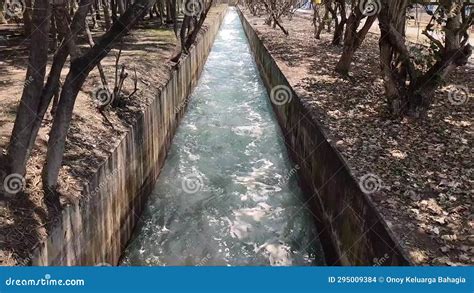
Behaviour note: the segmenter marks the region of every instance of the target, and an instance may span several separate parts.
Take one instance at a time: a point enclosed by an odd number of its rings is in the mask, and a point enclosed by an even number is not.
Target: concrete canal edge
[[[190,52],[171,72],[166,86],[160,90],[150,105],[130,128],[120,143],[86,184],[81,200],[64,208],[60,217],[53,225],[48,237],[44,242],[38,244],[33,251],[29,264],[36,265],[70,266],[75,265],[116,265],[131,235],[149,195],[159,175],[172,141],[173,136],[186,109],[188,99],[199,78],[227,9],[223,9],[221,14],[210,21],[209,25]]]
[[[361,191],[357,180],[352,174],[342,155],[331,144],[324,133],[318,120],[312,115],[309,107],[297,95],[291,87],[288,81],[267,49],[241,11],[238,12],[261,75],[269,93],[275,86],[285,86],[292,90],[293,97],[290,102],[282,105],[276,105],[272,103],[273,108],[286,139],[290,155],[296,164],[300,167],[298,171],[301,184],[307,195],[315,195],[308,199],[316,219],[321,241],[328,265],[362,265],[366,266],[379,265],[411,265],[409,258],[369,197]]]

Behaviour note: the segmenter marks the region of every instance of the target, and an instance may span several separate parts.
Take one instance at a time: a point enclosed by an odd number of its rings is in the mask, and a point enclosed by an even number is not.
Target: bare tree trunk
[[[29,155],[29,151],[28,147],[31,134],[31,126],[34,122],[36,118],[36,112],[40,103],[40,96],[44,82],[48,53],[48,38],[50,27],[51,8],[48,0],[36,0],[34,9],[33,22],[36,28],[32,33],[29,59],[26,80],[21,100],[19,105],[10,143],[8,147],[8,151],[10,162],[10,169],[12,173],[24,175],[26,170],[26,162]]]
[[[187,49],[189,49],[195,41],[201,28],[204,23],[204,22],[207,17],[208,13],[210,10],[212,6],[213,2],[213,0],[210,0],[208,5],[204,11],[201,15],[197,24],[193,29],[193,30],[191,33],[191,34],[187,40],[185,45]]]
[[[344,41],[344,45],[343,52],[340,59],[335,68],[336,72],[345,76],[349,74],[351,64],[355,53],[358,49],[362,43],[370,29],[376,18],[376,15],[371,16],[367,17],[363,27],[358,31],[357,30],[362,20],[365,17],[362,13],[359,8],[359,1],[354,1],[352,9],[352,13],[347,21],[345,34]]]
[[[55,113],[56,113],[58,104],[59,102],[59,97],[60,93],[59,86],[55,91],[53,97],[53,99],[51,108],[50,115],[54,117]],[[37,132],[34,134],[36,134],[35,137],[37,136]],[[34,143],[33,141],[32,144]],[[39,131],[39,128],[38,129]]]
[[[160,17],[160,21],[162,25],[165,21],[164,17],[165,13],[164,5],[163,1],[165,0],[158,0],[157,3],[159,13]]]
[[[194,17],[185,15],[181,29],[180,34],[181,45],[181,49],[179,53],[175,56],[171,58],[171,61],[178,62],[183,53],[187,53],[191,47],[194,43],[211,7],[212,7],[213,1],[214,0],[210,0],[209,3],[203,2],[203,5],[207,5],[205,9],[199,16],[199,20],[193,25],[191,30],[192,21]]]
[[[320,37],[320,32],[319,27],[320,27],[322,23],[322,19],[320,15],[320,5],[316,4],[313,4],[313,16],[312,23],[314,27],[314,35],[316,39],[319,39]],[[319,35],[318,33],[319,31]]]
[[[325,24],[328,22],[329,16],[329,11],[326,7],[325,10],[324,16],[319,18],[319,22],[316,30],[315,31],[315,37],[316,39],[320,39],[321,34],[323,29],[324,29]],[[329,26],[330,28],[330,23]]]
[[[333,19],[335,16],[335,22],[336,22],[334,34],[332,44],[335,45],[340,45],[343,39],[345,25],[347,21],[346,10],[346,4],[345,0],[337,0],[336,3],[336,7],[335,12],[333,15]],[[339,12],[340,20],[338,18],[338,13],[336,12]]]
[[[281,24],[279,20],[281,15],[277,15],[275,11],[276,11],[276,6],[275,8],[276,3],[274,2],[270,2],[270,7],[267,2],[264,1],[263,4],[269,14],[268,24],[271,25],[273,20],[273,28],[277,28],[275,27],[277,26],[281,29],[284,34],[288,36],[290,34],[289,33]]]
[[[103,5],[104,17],[106,30],[110,29],[110,28],[112,24],[110,13],[110,6],[108,0],[103,0]]]
[[[186,54],[188,53],[188,50],[185,45],[189,30],[190,29],[191,21],[192,16],[186,15],[184,17],[180,31],[180,41],[181,51]]]
[[[124,0],[114,0],[117,2],[118,10],[119,14],[122,15],[124,14],[125,10],[125,5]]]
[[[87,19],[85,17],[84,21],[84,25],[85,31],[87,38],[89,44],[91,48],[95,45],[90,29],[88,25]],[[98,62],[97,65],[97,69],[98,69],[101,80],[104,87],[109,91],[107,79],[105,75],[104,70],[100,62]]]
[[[394,66],[394,59],[398,58],[399,54],[393,49],[392,44],[397,42],[393,32],[391,33],[392,29],[403,38],[405,37],[405,28],[406,14],[404,11],[406,10],[407,0],[403,0],[396,3],[394,2],[387,5],[382,10],[379,16],[379,23],[381,34],[379,42],[380,52],[380,59],[382,74],[384,80],[385,94],[388,104],[393,115],[398,116],[404,112],[408,104],[408,99],[405,87],[405,82],[406,82],[404,74],[396,69],[402,66]]]
[[[345,23],[343,22],[339,22],[335,29],[333,39],[332,44],[337,46],[341,44],[343,36],[344,31],[344,27]]]
[[[171,0],[171,17],[173,24],[173,29],[176,36],[177,36],[178,32],[177,14],[177,9],[176,0]],[[202,0],[203,6],[206,0]]]
[[[112,19],[112,23],[115,23],[117,19],[117,1],[115,0],[111,0],[110,6],[111,6]]]
[[[156,0],[137,0],[112,26],[110,30],[103,35],[94,46],[81,56],[72,60],[70,70],[67,76],[62,89],[59,102],[58,107],[50,133],[48,144],[48,149],[46,159],[46,164],[43,170],[43,186],[47,191],[51,191],[55,189],[64,154],[65,143],[67,134],[72,117],[72,113],[79,90],[90,72],[108,53],[111,49],[114,43],[120,41],[123,36],[139,21],[152,6]]]
[[[172,12],[171,14],[172,9],[172,5],[171,1],[173,0],[165,0],[166,2],[166,23],[171,23],[172,21]]]
[[[54,52],[57,49],[59,40],[58,39],[58,34],[56,24],[55,15],[54,11],[55,7],[53,5],[52,9],[50,29],[51,41],[50,39],[49,46],[50,50]]]
[[[4,10],[5,0],[0,0],[0,24],[4,24],[8,22],[6,20],[5,18],[5,14]]]
[[[24,30],[25,36],[29,37],[32,32],[32,23],[33,11],[32,9],[33,5],[33,1],[31,0],[25,0],[26,9],[24,10],[23,17]],[[36,3],[35,6],[36,8]]]
[[[90,17],[92,21],[92,27],[95,28],[97,27],[97,24],[96,13],[94,5],[91,5],[90,10]]]
[[[74,15],[75,9],[75,0],[67,0],[69,12],[70,15]]]
[[[101,2],[101,0],[95,0],[93,4],[95,13],[95,19],[97,20],[101,20],[101,16],[100,11],[102,7]]]
[[[380,61],[385,89],[385,94],[390,110],[394,116],[406,115],[418,118],[424,116],[432,101],[434,93],[448,75],[457,67],[466,65],[472,53],[472,49],[467,31],[473,23],[474,18],[472,14],[468,17],[463,17],[463,0],[457,0],[440,2],[441,11],[436,20],[442,26],[442,30],[445,36],[444,43],[430,35],[431,22],[422,33],[429,38],[437,61],[425,71],[416,68],[405,41],[405,19],[408,0],[382,0],[382,9],[379,15],[379,22],[381,33],[380,42]]]
[[[64,6],[63,10],[58,10],[57,15],[59,31],[64,33],[64,37],[59,48],[53,58],[53,63],[50,70],[46,84],[41,92],[40,103],[37,116],[32,127],[32,133],[29,141],[28,148],[29,150],[33,147],[39,130],[44,117],[51,102],[52,98],[59,95],[60,78],[62,70],[69,54],[71,55],[71,59],[77,58],[76,37],[79,32],[83,30],[83,25],[90,5],[93,0],[81,0],[79,7],[73,18],[72,23],[69,18],[68,9]],[[57,101],[56,104],[52,106],[57,106]]]

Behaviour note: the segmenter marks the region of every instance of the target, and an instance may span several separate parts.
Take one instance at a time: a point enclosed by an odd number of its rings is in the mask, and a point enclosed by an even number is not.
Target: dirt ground
[[[94,69],[80,92],[75,107],[73,120],[67,139],[64,163],[60,176],[61,204],[80,200],[82,185],[91,175],[119,143],[131,124],[148,105],[168,79],[173,63],[168,60],[176,53],[177,40],[172,29],[158,26],[152,21],[146,21],[138,29],[131,32],[102,62],[109,84],[113,88],[115,56],[122,45],[122,55],[120,62],[125,64],[130,77],[125,82],[125,94],[130,94],[133,90],[134,68],[137,72],[138,90],[122,107],[110,108],[104,112],[111,124],[100,114],[92,97],[94,92],[102,86],[98,71]],[[28,165],[26,180],[27,186],[24,194],[18,194],[10,201],[0,206],[0,265],[23,265],[28,263],[30,251],[47,236],[49,226],[58,214],[58,211],[49,209],[44,201],[40,180],[40,174],[44,159],[52,116],[48,114],[39,133],[36,146]],[[22,91],[25,80],[29,43],[20,36],[20,28],[14,25],[0,25],[0,154],[5,152],[13,126],[16,110]],[[212,8],[204,26],[213,21],[225,6]],[[63,72],[63,78],[67,73],[67,67]],[[101,34],[95,31],[95,35]]]
[[[344,156],[357,179],[371,173],[381,180],[380,191],[371,195],[386,222],[408,253],[414,263],[420,265],[474,265],[474,218],[472,210],[473,190],[473,118],[472,90],[474,67],[472,59],[468,66],[457,69],[444,86],[437,92],[435,101],[426,119],[421,121],[393,120],[387,114],[383,97],[383,85],[379,73],[378,36],[371,33],[356,56],[350,79],[343,79],[335,73],[334,69],[343,48],[330,45],[332,34],[324,33],[321,40],[314,39],[311,18],[306,15],[296,14],[292,21],[285,20],[282,25],[291,32],[287,38],[279,29],[273,29],[263,23],[265,19],[251,16],[246,10],[246,16],[271,53],[301,99],[306,100],[318,116],[332,142]],[[462,86],[470,90],[464,103],[453,103],[448,99],[450,90],[455,86]]]

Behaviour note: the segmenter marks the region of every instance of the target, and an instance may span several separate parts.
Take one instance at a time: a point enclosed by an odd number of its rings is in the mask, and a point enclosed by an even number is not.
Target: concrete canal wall
[[[167,84],[156,96],[151,104],[141,115],[123,138],[118,146],[101,166],[86,186],[82,199],[76,204],[72,204],[65,207],[60,218],[54,225],[47,240],[37,246],[33,252],[31,260],[31,265],[92,265],[117,264],[141,213],[143,206],[159,175],[175,132],[185,111],[188,97],[197,82],[225,14],[226,9],[217,17],[207,20],[209,25],[190,52],[171,73]]]
[[[312,113],[309,106],[293,91],[291,102],[281,105],[272,105],[289,146],[289,152],[293,159],[300,167],[298,172],[302,186],[305,190],[317,219],[320,236],[326,256],[327,265],[410,265],[406,255],[382,218],[379,212],[367,195],[363,193],[341,154],[331,145],[323,131],[316,117]],[[270,94],[273,87],[280,86],[292,87],[255,31],[239,9],[241,20],[262,77]]]

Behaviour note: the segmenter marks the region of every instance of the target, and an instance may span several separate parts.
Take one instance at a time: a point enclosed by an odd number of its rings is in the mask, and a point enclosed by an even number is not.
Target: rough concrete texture
[[[158,93],[150,106],[146,109],[124,137],[119,145],[111,154],[88,183],[82,199],[78,203],[65,207],[60,218],[53,227],[47,240],[35,249],[32,256],[32,265],[68,265],[116,265],[138,219],[144,204],[156,181],[163,165],[174,134],[185,111],[188,97],[197,82],[225,14],[225,9],[221,15],[212,22],[190,52],[172,72],[166,86]]]
[[[301,184],[305,190],[317,221],[328,265],[362,265],[366,266],[379,265],[410,265],[407,255],[402,249],[368,196],[361,191],[357,181],[351,173],[344,159],[328,140],[317,119],[305,104],[291,88],[289,83],[275,61],[243,14],[239,11],[242,22],[263,79],[271,95],[271,89],[277,86],[285,86],[292,90],[292,100],[288,103],[281,105],[272,104],[280,125],[284,133],[289,151],[295,163],[299,165],[299,172]]]

